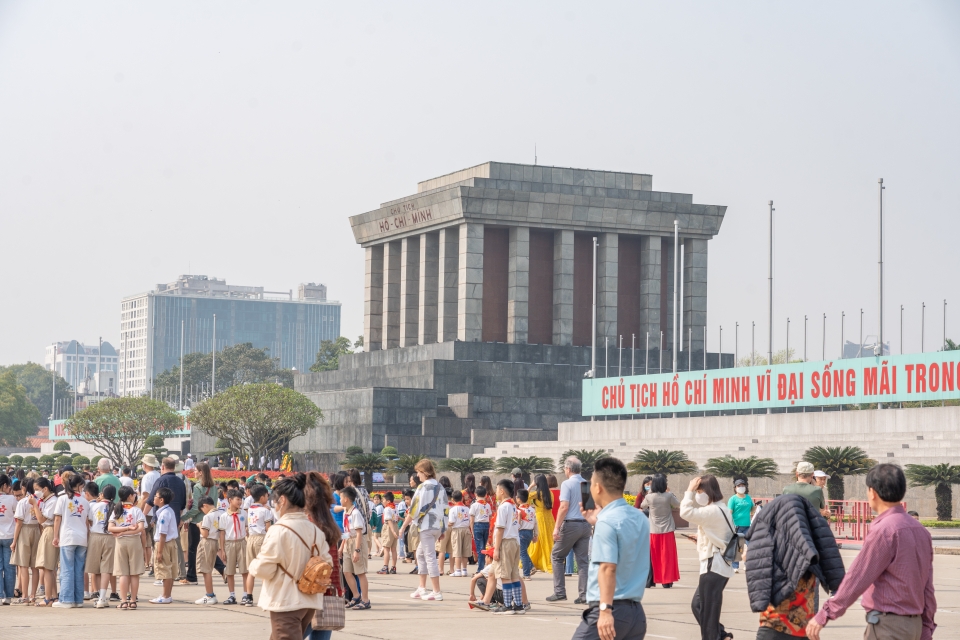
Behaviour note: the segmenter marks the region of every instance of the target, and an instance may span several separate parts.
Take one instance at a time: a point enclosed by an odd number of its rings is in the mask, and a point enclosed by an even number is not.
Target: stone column
[[[689,329],[692,328],[692,349],[694,356],[692,369],[699,369],[703,367],[702,353],[704,329],[706,325],[707,301],[707,262],[708,252],[706,239],[687,238],[681,240],[684,247],[684,301],[683,305],[684,343],[684,349],[688,347]]]
[[[477,223],[462,223],[459,228],[458,296],[458,339],[467,342],[481,341],[482,335],[483,252],[484,234],[484,225]]]
[[[384,349],[393,348],[400,346],[400,311],[401,289],[400,283],[401,271],[401,241],[391,241],[383,245],[383,294],[382,317],[383,321],[382,342]]]
[[[616,347],[618,343],[618,327],[617,318],[618,296],[618,269],[619,235],[615,233],[599,233],[598,238],[597,277],[597,313],[598,349],[603,347],[605,338],[609,338],[609,347]]]
[[[419,316],[418,323],[419,329],[418,344],[429,344],[437,342],[438,326],[438,286],[439,256],[439,235],[435,233],[428,233],[420,236],[419,273]]]
[[[553,315],[553,345],[571,345],[573,336],[573,293],[574,271],[574,231],[560,230],[554,232],[554,270]]]
[[[640,320],[641,336],[638,336],[638,342],[641,348],[645,345],[648,331],[650,338],[649,346],[652,351],[658,351],[661,327],[661,244],[662,238],[658,236],[641,236],[640,266]]]
[[[364,309],[364,345],[367,350],[378,350],[382,349],[383,309],[383,260],[384,250],[383,245],[376,245],[365,248],[365,286]]]
[[[526,344],[528,340],[529,316],[529,307],[530,231],[529,227],[510,227],[509,232],[508,297],[507,324],[507,343]]]
[[[418,342],[419,332],[420,246],[420,236],[414,236],[401,239],[400,308],[400,346],[415,346]]]
[[[458,304],[459,236],[460,230],[458,226],[441,229],[439,233],[438,284],[438,320],[437,341],[444,342],[457,340],[458,334]]]

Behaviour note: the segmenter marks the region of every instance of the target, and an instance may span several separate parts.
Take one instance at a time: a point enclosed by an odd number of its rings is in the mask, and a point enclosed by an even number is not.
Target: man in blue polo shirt
[[[640,510],[630,507],[622,497],[627,477],[627,469],[621,461],[611,456],[596,461],[590,488],[592,497],[599,510],[584,514],[594,526],[594,532],[589,567],[586,597],[588,607],[572,640],[643,640],[646,630],[646,621],[641,602],[650,568],[649,534],[650,530],[649,521]]]

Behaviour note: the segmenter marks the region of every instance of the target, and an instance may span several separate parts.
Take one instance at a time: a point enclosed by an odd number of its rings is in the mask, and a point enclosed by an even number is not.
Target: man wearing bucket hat
[[[826,502],[822,489],[815,484],[814,477],[814,468],[811,462],[802,461],[797,464],[796,473],[798,482],[786,486],[783,490],[783,494],[794,494],[799,495],[805,498],[822,513],[826,507]]]

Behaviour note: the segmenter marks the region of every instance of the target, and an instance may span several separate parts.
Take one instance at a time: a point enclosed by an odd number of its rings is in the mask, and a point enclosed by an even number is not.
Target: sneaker
[[[240,602],[241,605],[246,606],[253,607],[254,603],[252,596],[248,594],[243,596]]]
[[[578,598],[574,600],[574,604],[581,605],[587,604],[586,603],[586,598],[584,597],[578,597]]]
[[[515,605],[514,607],[514,611],[516,615],[524,615],[526,612],[525,606],[521,605]]]
[[[110,606],[108,600],[100,598],[98,598],[94,606],[97,609],[107,608]]]
[[[93,599],[94,597],[93,593],[85,591],[82,599],[88,601]]]
[[[515,611],[513,607],[508,607],[501,605],[492,611],[495,615],[515,615]]]
[[[45,595],[45,589],[44,585],[40,585],[38,588],[37,594],[40,595]]]
[[[735,568],[734,571],[735,574],[739,574],[740,573],[739,568]]]
[[[54,608],[73,608],[73,604],[69,603],[66,603],[58,600],[51,605]]]
[[[235,597],[236,596],[231,595],[225,600],[224,600],[222,604],[227,605],[235,605],[239,603]]]
[[[197,605],[213,605],[218,603],[216,596],[208,596],[204,595],[204,596],[196,600],[195,603]]]
[[[72,608],[83,608],[84,606],[85,605],[81,602],[77,602],[79,603],[74,603],[72,604]]]
[[[531,609],[531,604],[529,603],[525,603],[527,604],[524,604],[522,608],[523,608],[524,612],[532,610]]]
[[[567,599],[566,595],[560,596],[554,594],[547,597],[545,601],[551,602],[566,601]]]
[[[421,599],[429,592],[424,588],[418,588],[410,594],[410,598],[417,599]]]
[[[492,609],[491,605],[482,601],[478,601],[471,603],[473,608],[477,609],[481,611],[489,611]]]
[[[195,586],[199,583],[196,581],[190,581],[186,579],[184,579],[174,583],[178,585],[189,586]]]
[[[443,597],[442,593],[434,591],[429,593],[422,596],[421,597],[422,600],[433,601],[442,601]]]
[[[173,602],[172,597],[168,598],[165,598],[161,596],[157,596],[159,597],[149,600],[150,603],[155,604],[170,604]]]
[[[121,599],[118,593],[115,592],[110,594],[109,599],[111,601],[117,601],[117,602],[121,601]]]
[[[152,584],[155,586],[163,586],[163,581],[161,580],[157,580]]]
[[[5,605],[10,605],[11,603],[11,599],[9,598],[2,598],[4,599],[0,600],[0,604]]]

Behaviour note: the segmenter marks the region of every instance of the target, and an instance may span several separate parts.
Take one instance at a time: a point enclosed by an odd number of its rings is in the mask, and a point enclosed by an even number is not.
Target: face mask
[[[736,493],[742,495],[746,493],[746,488],[742,486],[738,486],[736,489]]]
[[[649,484],[644,486],[644,490],[648,492],[650,491],[650,485]]]
[[[701,506],[707,506],[710,501],[709,496],[704,493],[697,493],[695,498],[697,503]]]

